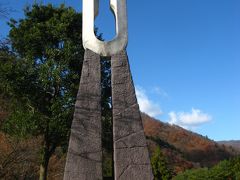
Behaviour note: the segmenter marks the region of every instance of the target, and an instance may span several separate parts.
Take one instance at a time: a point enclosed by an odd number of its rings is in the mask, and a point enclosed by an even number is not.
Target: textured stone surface
[[[127,52],[123,51],[111,57],[112,77],[112,90],[113,112],[113,124],[114,158],[115,180],[152,180],[153,178],[151,166],[145,136],[143,131],[143,127],[134,87],[129,66],[128,58],[126,53]]]
[[[96,54],[89,50],[85,50],[85,56],[82,71],[82,73],[79,90],[75,107],[74,118],[72,123],[71,134],[70,138],[66,165],[65,167],[64,180],[98,180],[102,179],[102,158],[101,121],[101,73],[100,56]]]

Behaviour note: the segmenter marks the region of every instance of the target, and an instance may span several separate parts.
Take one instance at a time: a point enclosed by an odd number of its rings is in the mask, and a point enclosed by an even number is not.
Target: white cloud
[[[212,117],[211,116],[207,114],[202,112],[201,110],[192,108],[192,111],[190,112],[179,112],[177,113],[173,111],[169,113],[170,118],[169,121],[170,124],[175,124],[180,126],[184,128],[190,129],[195,128],[210,121],[211,121]]]
[[[146,91],[142,88],[138,86],[136,88],[136,94],[138,101],[139,106],[141,111],[151,116],[155,117],[162,114],[162,109],[161,111],[160,105],[155,102],[154,102],[151,100],[149,98],[146,93]]]
[[[168,98],[169,96],[166,91],[159,87],[154,87],[152,90],[153,93],[157,93],[156,94],[165,98]]]

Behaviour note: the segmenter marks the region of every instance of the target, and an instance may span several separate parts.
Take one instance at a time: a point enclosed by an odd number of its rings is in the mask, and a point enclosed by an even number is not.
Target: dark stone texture
[[[113,130],[114,152],[114,158],[115,180],[152,180],[153,178],[149,155],[147,147],[146,140],[143,129],[143,126],[137,101],[134,87],[132,79],[127,55],[125,51],[123,51],[111,57],[112,77],[112,91],[113,113]]]
[[[83,64],[82,73],[79,90],[75,107],[74,118],[72,124],[71,133],[68,150],[67,158],[64,175],[64,180],[102,180],[102,141],[101,136],[102,132],[101,121],[101,73],[100,56],[96,54],[89,50],[86,50]]]
[[[153,178],[151,166],[148,151],[138,104],[132,79],[127,55],[125,51],[123,51],[111,57],[112,71],[112,90],[113,112],[113,130],[114,152],[114,166],[115,180],[152,180]],[[79,90],[76,103],[69,144],[64,176],[64,180],[102,180],[102,147],[101,102],[101,73],[100,56],[86,49]]]

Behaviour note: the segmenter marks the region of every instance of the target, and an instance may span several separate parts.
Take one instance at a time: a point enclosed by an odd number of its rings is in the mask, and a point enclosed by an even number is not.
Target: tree
[[[0,58],[0,76],[1,84],[0,89],[3,94],[11,99],[12,110],[8,118],[4,123],[3,130],[9,134],[21,138],[36,136],[42,136],[42,145],[40,153],[40,180],[47,179],[47,171],[49,159],[55,151],[56,147],[60,146],[66,149],[72,117],[76,94],[77,94],[84,52],[82,45],[81,32],[82,27],[81,14],[71,8],[67,8],[62,5],[58,8],[51,5],[46,6],[36,4],[25,9],[25,18],[18,21],[13,19],[10,20],[9,24],[11,28],[9,35],[12,47],[12,53],[4,51],[6,59]]]
[[[228,160],[221,161],[221,162],[209,169],[207,168],[202,168],[190,170],[187,170],[187,171],[180,174],[173,178],[175,180],[195,179],[203,180],[207,179],[216,180],[237,179],[239,179],[240,171],[240,157],[238,157]]]
[[[155,180],[167,180],[171,179],[172,176],[170,170],[168,169],[166,161],[160,149],[160,147],[157,147],[153,155],[152,156],[151,161],[154,177]]]
[[[0,137],[1,141],[0,146],[0,179],[36,179],[37,177],[37,171],[36,166],[37,162],[37,158],[35,158],[37,153],[37,147],[38,143],[36,143],[36,139],[28,139],[21,141],[19,141],[15,139],[1,133],[0,132]]]

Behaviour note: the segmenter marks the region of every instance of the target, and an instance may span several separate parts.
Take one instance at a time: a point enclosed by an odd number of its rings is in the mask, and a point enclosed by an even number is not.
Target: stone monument
[[[85,53],[79,89],[75,106],[74,118],[72,124],[71,132],[66,163],[64,175],[64,180],[99,180],[103,179],[102,174],[102,138],[101,115],[101,72],[100,57],[108,57],[111,62],[112,99],[113,119],[114,178],[116,180],[152,180],[153,178],[151,166],[139,108],[131,75],[128,58],[126,51],[127,41],[128,41],[127,24],[126,0],[111,0],[110,4],[116,20],[116,37],[111,41],[107,42],[98,40],[94,33],[94,20],[98,13],[99,0],[83,0],[83,44],[85,49]]]

